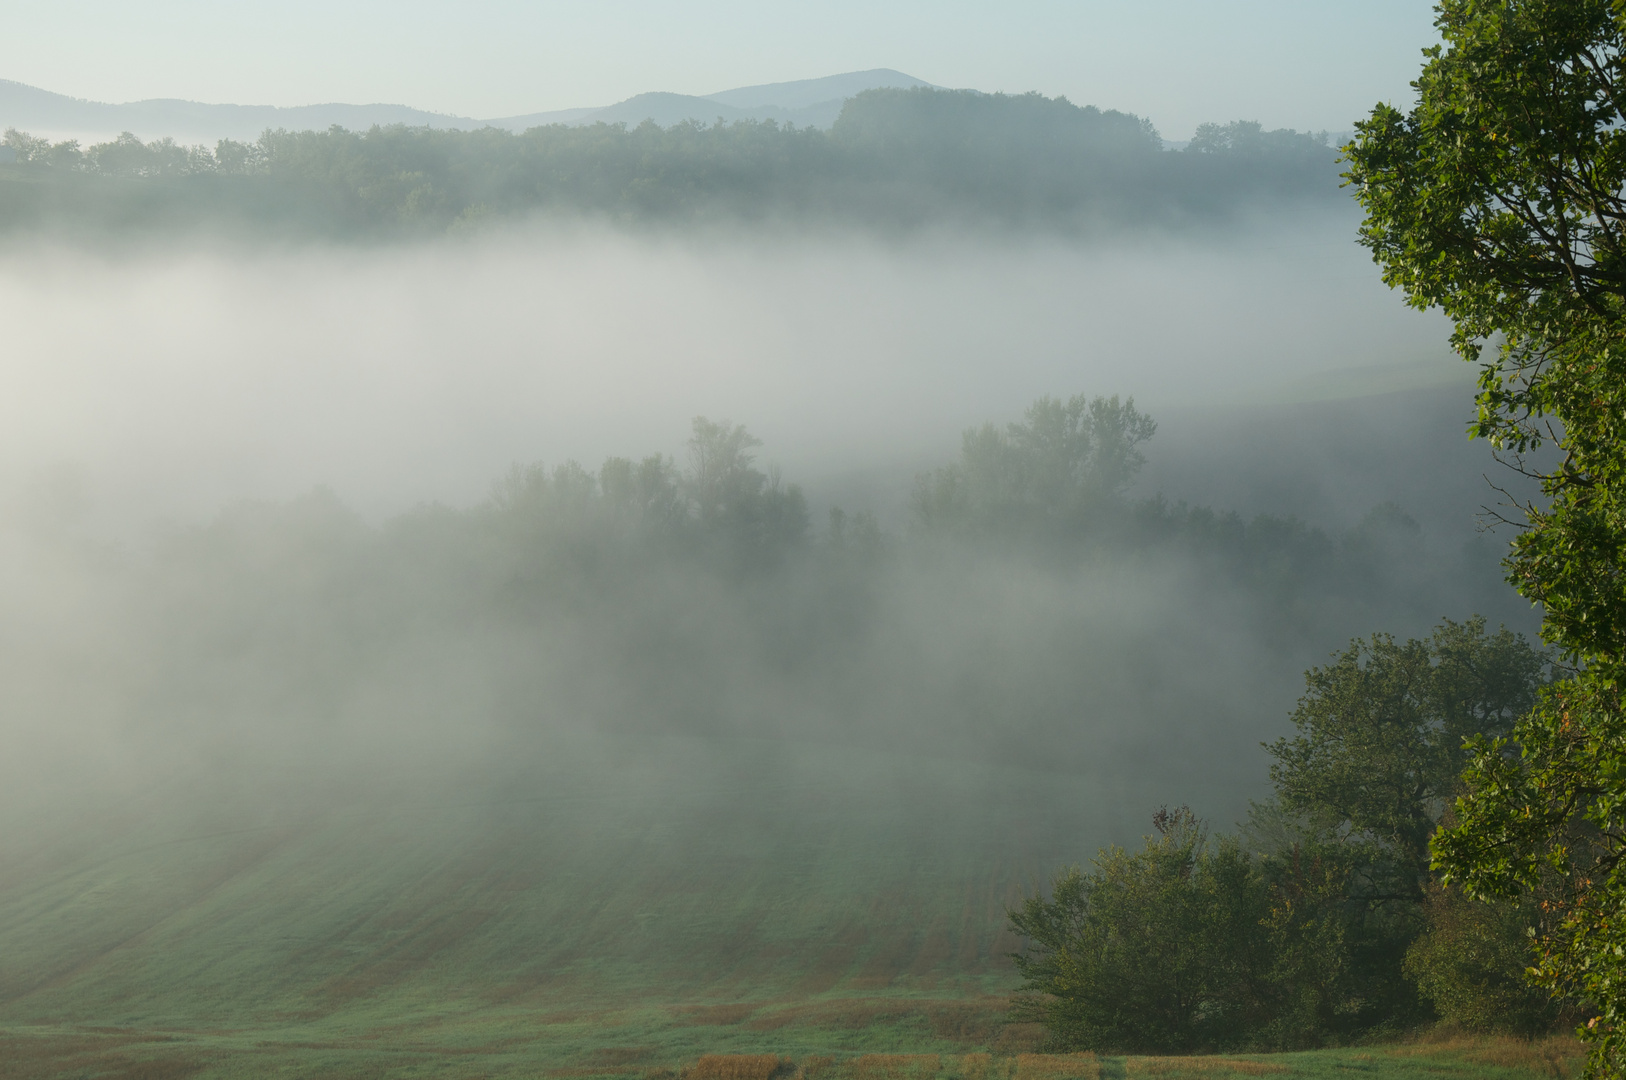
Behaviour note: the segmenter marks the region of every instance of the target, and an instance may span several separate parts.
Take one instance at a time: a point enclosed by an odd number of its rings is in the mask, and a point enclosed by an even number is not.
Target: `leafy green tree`
[[[1460,623],[1445,620],[1428,639],[1400,642],[1383,633],[1352,644],[1329,665],[1306,672],[1307,690],[1291,717],[1298,734],[1267,745],[1277,797],[1261,811],[1281,814],[1286,827],[1274,848],[1278,899],[1274,917],[1285,931],[1297,920],[1297,929],[1281,938],[1284,964],[1296,973],[1283,984],[1296,986],[1303,1023],[1343,1037],[1380,1024],[1407,1024],[1427,1017],[1427,1008],[1402,970],[1405,956],[1430,921],[1425,902],[1432,884],[1428,842],[1458,791],[1470,736],[1504,734],[1533,704],[1547,668],[1545,656],[1509,630],[1487,633],[1482,617]],[[1316,964],[1340,970],[1336,978],[1316,979]],[[1303,953],[1310,963],[1295,963],[1294,953]]]
[[[1120,499],[1146,460],[1138,447],[1156,433],[1156,422],[1134,408],[1134,401],[1079,394],[1064,401],[1047,395],[1030,405],[1021,421],[1008,423],[1003,431],[989,423],[964,432],[960,462],[918,478],[912,504],[917,522],[929,530],[988,532],[1075,531]]]
[[[1505,738],[1479,741],[1456,822],[1433,845],[1441,873],[1476,896],[1527,897],[1546,889],[1537,972],[1550,988],[1589,999],[1601,1013],[1587,1029],[1595,1074],[1626,1072],[1626,753],[1619,689],[1626,667],[1626,258],[1626,32],[1620,5],[1604,0],[1444,0],[1436,8],[1443,44],[1428,50],[1410,113],[1380,105],[1359,127],[1359,139],[1345,151],[1367,217],[1361,233],[1388,281],[1419,308],[1440,307],[1455,322],[1454,343],[1466,358],[1482,360],[1478,418],[1472,427],[1540,479],[1547,503],[1523,506],[1525,521],[1508,561],[1511,582],[1544,609],[1543,633],[1577,669]],[[1557,462],[1541,467],[1525,455],[1550,442]]]
[[[1353,860],[1338,846],[1297,842],[1264,851],[1259,863],[1269,885],[1268,910],[1262,921],[1269,934],[1272,951],[1269,973],[1270,1010],[1254,1041],[1263,1049],[1292,1049],[1310,1047],[1359,1035],[1377,1019],[1386,1019],[1384,995],[1372,997],[1370,973],[1362,970],[1354,946],[1362,931],[1359,907],[1348,899]]]
[[[1468,754],[1463,743],[1475,735],[1504,736],[1518,717],[1533,707],[1546,667],[1545,656],[1507,628],[1487,635],[1483,617],[1461,623],[1445,620],[1429,639],[1398,642],[1387,633],[1353,643],[1330,664],[1306,672],[1307,690],[1291,717],[1298,733],[1266,745],[1278,799],[1284,810],[1301,813],[1347,848],[1364,854],[1366,900],[1420,904],[1430,878],[1429,840],[1458,789]]]
[[[215,157],[203,147],[187,147],[176,144],[170,137],[144,143],[132,133],[124,132],[114,140],[92,146],[85,155],[91,169],[102,175],[127,179],[183,176],[212,171],[216,166]]]
[[[1013,1018],[1044,1023],[1056,1048],[1156,1052],[1182,1052],[1243,1044],[1261,1022],[1270,971],[1267,886],[1255,860],[1232,838],[1212,839],[1188,808],[1158,813],[1143,851],[1132,853],[1116,847],[1101,851],[1088,874],[1075,866],[1055,879],[1048,896],[1036,893],[1008,913],[1011,930],[1024,939],[1024,951],[1012,955],[1025,984],[1013,1007]]]
[[[1257,121],[1237,121],[1227,124],[1205,123],[1198,126],[1186,149],[1186,153],[1235,155],[1246,154],[1324,158],[1331,153],[1326,132],[1315,134],[1298,132],[1291,129],[1266,130]]]
[[[1551,1031],[1565,1013],[1560,1003],[1525,976],[1532,957],[1528,931],[1540,921],[1534,903],[1487,903],[1470,898],[1461,891],[1432,884],[1425,905],[1427,928],[1407,952],[1403,970],[1432,1002],[1443,1019],[1470,1031],[1507,1033],[1531,1038]]]
[[[744,426],[695,417],[687,446],[690,465],[684,484],[702,529],[729,538],[736,554],[750,561],[771,556],[804,539],[809,521],[804,497],[798,485],[783,485],[776,469],[767,474],[755,468],[753,450],[762,444]]]
[[[703,523],[722,517],[761,492],[767,481],[766,475],[753,468],[753,450],[761,445],[761,440],[750,434],[744,426],[697,416],[692,422],[692,433],[687,445],[690,466],[687,478],[687,487]]]
[[[1307,690],[1292,717],[1299,733],[1267,745],[1277,797],[1256,808],[1243,837],[1210,839],[1188,810],[1161,813],[1143,851],[1103,850],[1090,873],[1074,868],[1008,915],[1027,947],[1014,958],[1026,984],[1015,1015],[1045,1023],[1059,1047],[1164,1052],[1226,1047],[1291,1048],[1356,1037],[1377,1029],[1410,1026],[1431,1015],[1404,968],[1412,945],[1411,974],[1450,1016],[1467,1016],[1493,1002],[1518,1004],[1525,1012],[1502,1020],[1527,1031],[1555,1015],[1536,997],[1503,992],[1520,979],[1523,923],[1504,909],[1435,909],[1427,843],[1460,783],[1466,737],[1505,732],[1533,703],[1548,666],[1544,655],[1509,630],[1488,633],[1478,617],[1463,623],[1443,622],[1429,639],[1400,642],[1385,634],[1354,643],[1331,664],[1306,673]],[[1441,989],[1457,974],[1473,978],[1469,986]],[[1452,950],[1466,944],[1478,951],[1452,959]]]
[[[675,465],[670,458],[659,454],[649,456],[636,463],[629,459],[617,457],[608,459],[601,468],[599,476],[600,491],[615,513],[630,519],[632,524],[667,534],[680,527],[688,512]]]
[[[48,139],[31,135],[14,128],[8,128],[4,133],[2,145],[12,150],[15,160],[20,163],[28,163],[38,160],[43,161],[51,146]]]

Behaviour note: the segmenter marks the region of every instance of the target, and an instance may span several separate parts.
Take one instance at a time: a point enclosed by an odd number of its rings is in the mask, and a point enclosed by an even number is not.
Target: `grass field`
[[[722,1053],[600,1041],[593,1049],[568,1049],[549,1032],[495,1024],[474,1029],[390,1029],[301,1039],[229,1032],[158,1032],[108,1028],[17,1028],[0,1031],[0,1078],[97,1077],[143,1080],[279,1076],[369,1077],[635,1077],[646,1080],[1222,1080],[1269,1076],[1315,1080],[1407,1080],[1568,1078],[1578,1074],[1583,1055],[1573,1039],[1552,1039],[1534,1043],[1491,1037],[1427,1040],[1391,1045],[1278,1054],[1171,1057],[1056,1055],[1011,1050],[990,1052],[858,1051],[840,1048],[794,1053],[777,1050]],[[746,1041],[732,1038],[741,1023],[694,1023],[690,1029],[696,1043]],[[610,1034],[631,1034],[608,1017]],[[781,1042],[807,1042],[810,1032]]]
[[[829,748],[734,747],[673,743],[637,758],[558,755],[501,774],[415,782],[375,782],[341,794],[156,793],[116,814],[9,830],[0,857],[0,1080],[28,1077],[485,1076],[648,1076],[682,1072],[693,1080],[750,1080],[762,1071],[814,1080],[1012,1080],[1253,1075],[1568,1076],[1574,1046],[1464,1041],[1259,1058],[1085,1060],[1038,1057],[1039,1031],[1001,1022],[1014,981],[1003,911],[1023,888],[1124,830],[1143,831],[1110,781],[1027,769]]]

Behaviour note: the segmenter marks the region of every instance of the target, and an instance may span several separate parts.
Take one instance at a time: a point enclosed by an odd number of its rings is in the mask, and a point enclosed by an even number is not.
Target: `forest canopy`
[[[1073,229],[1185,224],[1223,219],[1242,211],[1297,200],[1340,201],[1335,153],[1323,135],[1263,130],[1257,123],[1207,124],[1183,151],[1168,151],[1149,120],[1031,93],[1011,95],[919,88],[867,91],[849,100],[830,131],[753,121],[724,124],[543,126],[517,134],[493,127],[470,131],[389,126],[364,131],[268,131],[252,144],[223,139],[212,149],[126,135],[87,148],[8,129],[0,162],[0,230],[75,228],[81,231],[233,226],[323,235],[379,236],[432,234],[543,213],[637,222],[817,220],[909,228],[949,220]]]

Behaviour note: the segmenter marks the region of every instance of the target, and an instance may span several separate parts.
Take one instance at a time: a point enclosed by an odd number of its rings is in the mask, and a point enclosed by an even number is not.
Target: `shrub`
[[[1269,891],[1257,862],[1231,837],[1212,842],[1191,810],[1163,811],[1153,820],[1158,831],[1137,854],[1115,847],[1099,854],[1089,875],[1074,867],[1055,881],[1049,898],[1037,894],[1009,913],[1012,929],[1025,939],[1026,949],[1013,957],[1023,977],[1025,994],[1016,999],[1012,1019],[1042,1021],[1058,1049],[1181,1052],[1236,1043],[1261,1024],[1271,960],[1268,938]]]
[[[1550,995],[1530,982],[1525,974],[1532,958],[1527,928],[1533,925],[1533,913],[1525,906],[1508,903],[1493,904],[1469,899],[1459,890],[1434,886],[1426,903],[1427,928],[1406,954],[1404,969],[1445,1020],[1471,1032],[1535,1036],[1552,1031],[1560,1018],[1561,1007]]]

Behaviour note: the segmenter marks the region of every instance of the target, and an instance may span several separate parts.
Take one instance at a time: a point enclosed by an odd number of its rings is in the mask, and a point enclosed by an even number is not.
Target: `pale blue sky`
[[[941,85],[1065,95],[1077,103],[1124,109],[1150,117],[1168,138],[1184,138],[1202,120],[1257,119],[1272,127],[1345,130],[1377,100],[1405,101],[1424,46],[1434,39],[1431,4],[1416,0],[1168,0],[1158,3],[1053,0],[853,2],[610,0],[564,3],[511,0],[238,0],[55,0],[51,3],[9,3],[0,44],[0,76],[76,96],[117,102],[156,97],[271,105],[386,102],[481,118],[608,103],[651,89],[702,94],[737,86],[879,67],[892,67]]]

